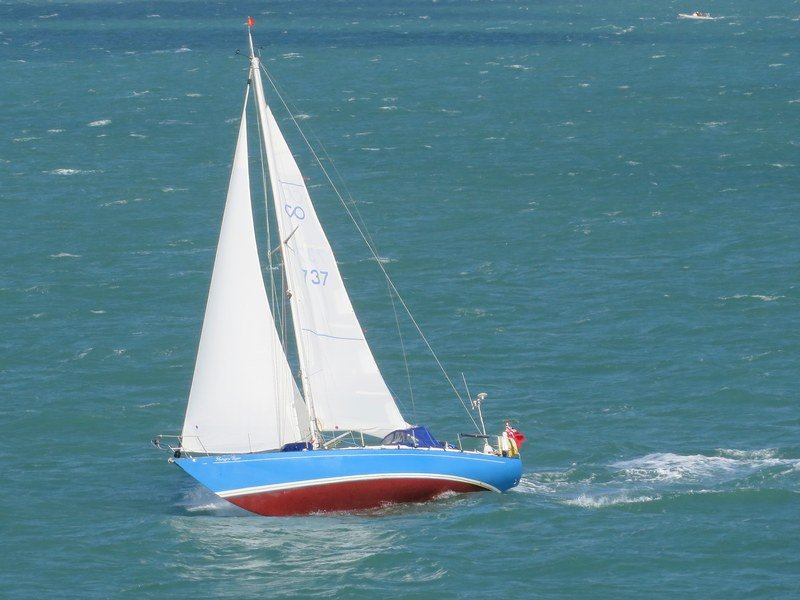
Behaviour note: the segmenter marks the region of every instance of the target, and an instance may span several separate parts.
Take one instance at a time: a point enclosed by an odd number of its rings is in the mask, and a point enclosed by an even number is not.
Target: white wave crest
[[[657,482],[683,480],[692,480],[711,476],[716,473],[735,470],[737,463],[736,459],[721,457],[711,457],[700,455],[691,455],[687,456],[668,453],[653,453],[638,459],[618,462],[610,466],[621,471],[631,481],[644,481]]]
[[[397,260],[388,257],[384,257],[378,256],[380,257],[369,257],[361,260],[358,262],[377,262],[383,264],[388,264],[396,261]]]
[[[614,463],[610,467],[620,470],[628,482],[693,482],[713,480],[724,481],[748,476],[765,469],[782,466],[787,466],[794,470],[800,468],[800,459],[782,459],[776,457],[776,453],[773,449],[753,450],[720,449],[717,456],[695,455],[679,455],[671,453],[658,453],[650,454],[638,459]]]
[[[724,296],[718,299],[723,300],[754,299],[759,300],[766,302],[771,302],[785,297],[781,295],[746,294],[736,294],[732,296]]]
[[[183,508],[189,513],[210,513],[219,516],[226,516],[243,514],[242,510],[231,503],[217,496],[212,492],[204,488],[197,486],[186,490],[183,499]]]
[[[582,494],[576,498],[564,500],[563,504],[585,508],[601,508],[619,505],[647,503],[646,502],[658,501],[661,497],[660,495],[651,495],[629,496],[624,493],[614,495],[603,495],[594,497]]]
[[[720,456],[742,460],[747,460],[772,459],[777,457],[778,453],[776,449],[768,448],[767,449],[749,450],[725,449],[717,449],[716,451]]]
[[[553,486],[538,481],[527,475],[523,475],[517,487],[513,488],[514,492],[529,494],[540,494],[551,493],[553,490]]]
[[[190,513],[203,512],[223,512],[230,508],[230,503],[224,500],[210,502],[205,504],[191,505],[186,506],[185,510]]]
[[[547,498],[562,505],[596,509],[622,505],[642,504],[686,495],[719,493],[727,490],[760,487],[763,480],[775,481],[788,477],[793,479],[800,470],[800,458],[785,458],[778,449],[715,449],[713,455],[695,454],[653,453],[634,459],[616,462],[606,466],[594,465],[575,465],[563,471],[545,471],[526,473],[513,491],[522,494]]]

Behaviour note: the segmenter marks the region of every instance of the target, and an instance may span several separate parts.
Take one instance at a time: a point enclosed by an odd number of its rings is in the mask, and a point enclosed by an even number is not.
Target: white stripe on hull
[[[426,479],[450,481],[469,484],[499,493],[499,489],[484,482],[458,476],[422,473],[383,473],[377,474],[346,476],[287,482],[276,484],[250,487],[214,492],[222,498],[229,498],[254,494],[279,491],[324,485],[383,479]]]

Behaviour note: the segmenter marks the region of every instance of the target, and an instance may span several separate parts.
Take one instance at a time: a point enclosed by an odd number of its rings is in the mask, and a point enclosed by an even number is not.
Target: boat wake
[[[202,486],[194,485],[185,490],[175,505],[179,511],[187,515],[197,516],[198,515],[224,517],[248,516],[249,513],[225,500],[217,496],[212,492]]]
[[[774,488],[794,487],[800,475],[800,459],[783,457],[777,449],[742,450],[732,449],[718,449],[712,453],[685,455],[670,453],[652,453],[639,458],[616,462],[602,466],[574,466],[566,471],[529,473],[524,476],[518,488],[518,492],[551,497],[561,504],[586,508],[603,508],[612,506],[641,504],[688,495]]]
[[[800,469],[800,460],[779,458],[776,450],[770,449],[747,451],[718,449],[716,455],[711,456],[699,455],[680,455],[669,453],[660,453],[650,454],[638,459],[614,463],[611,467],[616,469],[630,482],[666,482],[703,483],[712,482],[721,483],[741,480],[753,475],[770,472],[776,469],[780,472],[790,472]]]
[[[585,508],[602,508],[612,506],[628,504],[638,504],[655,501],[660,499],[661,495],[651,495],[631,496],[625,493],[621,493],[616,495],[594,497],[582,494],[576,498],[564,500],[563,504]]]

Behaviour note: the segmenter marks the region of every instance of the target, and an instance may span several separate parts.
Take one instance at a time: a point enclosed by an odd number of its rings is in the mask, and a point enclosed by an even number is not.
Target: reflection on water
[[[425,533],[424,521],[437,520],[436,515],[451,509],[447,505],[458,504],[459,499],[449,498],[423,505],[390,506],[379,510],[348,514],[271,518],[249,514],[196,485],[185,492],[181,514],[170,516],[167,523],[174,536],[171,568],[180,578],[206,583],[210,595],[231,597],[252,594],[272,597],[329,595],[332,590],[355,594],[384,589],[388,593],[399,583],[438,580],[446,575],[447,570],[435,560],[420,558],[412,548]],[[236,580],[236,585],[227,587],[223,582]],[[409,521],[419,523],[420,527],[409,526]],[[196,553],[196,548],[203,548],[203,554]]]

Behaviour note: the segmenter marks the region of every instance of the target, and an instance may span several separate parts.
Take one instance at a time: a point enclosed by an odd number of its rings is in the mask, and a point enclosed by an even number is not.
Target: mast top
[[[248,29],[248,35],[250,50],[250,57],[252,60],[255,56],[252,35],[252,28],[255,24],[255,20],[248,15],[246,22]]]

